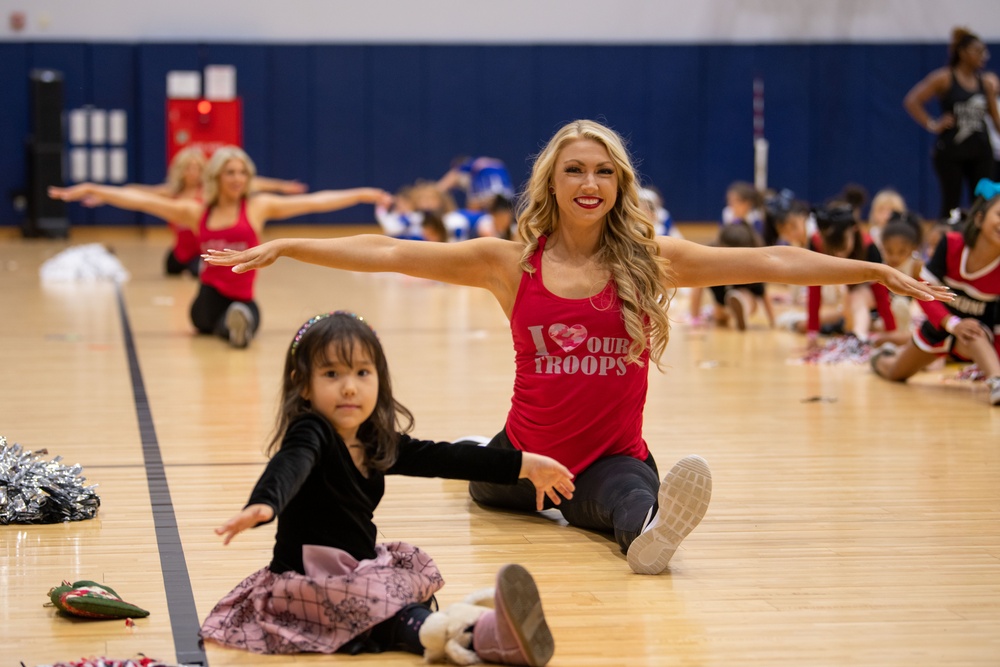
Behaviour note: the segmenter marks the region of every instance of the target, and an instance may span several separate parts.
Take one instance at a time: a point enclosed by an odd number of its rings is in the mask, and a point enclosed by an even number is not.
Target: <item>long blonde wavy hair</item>
[[[254,163],[245,151],[236,146],[227,145],[219,148],[213,153],[204,170],[203,181],[203,198],[206,206],[210,207],[216,204],[218,199],[218,178],[225,164],[232,159],[239,159],[245,164],[248,174],[246,190],[243,194],[244,198],[249,194],[252,180],[256,175],[256,168]]]
[[[171,195],[176,196],[183,192],[186,186],[185,179],[185,175],[188,168],[191,163],[196,162],[201,164],[203,174],[206,161],[205,152],[198,146],[189,146],[176,153],[169,164],[167,177],[166,181]]]
[[[618,179],[617,200],[605,219],[597,261],[611,272],[622,307],[623,324],[631,339],[626,361],[641,364],[641,356],[648,347],[650,358],[658,368],[669,339],[669,321],[667,314],[673,290],[667,286],[673,282],[668,260],[660,256],[651,215],[640,199],[636,174],[623,139],[613,130],[594,121],[578,120],[561,127],[536,158],[528,184],[518,201],[517,233],[525,244],[521,259],[521,269],[530,273],[534,271],[529,260],[537,249],[539,237],[551,234],[558,226],[558,208],[554,197],[549,193],[558,154],[569,143],[582,139],[592,140],[604,146],[614,163]]]

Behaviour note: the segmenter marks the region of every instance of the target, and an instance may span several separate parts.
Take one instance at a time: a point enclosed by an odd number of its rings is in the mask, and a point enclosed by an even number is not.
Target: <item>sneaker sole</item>
[[[231,309],[226,313],[225,325],[229,332],[229,341],[232,346],[238,348],[244,348],[248,346],[249,342],[249,322],[245,313],[240,309]]]
[[[736,294],[727,294],[724,299],[727,307],[733,316],[736,328],[741,331],[746,330],[747,323],[742,300]]]
[[[520,649],[530,667],[541,667],[548,663],[554,653],[554,640],[545,619],[538,589],[530,573],[520,565],[512,564],[503,567],[497,576],[496,597],[497,603],[502,606],[514,632]]]
[[[712,476],[707,462],[699,456],[691,456],[683,458],[667,473],[659,487],[658,504],[659,523],[651,529],[639,535],[630,545],[627,554],[628,564],[634,573],[656,575],[664,570],[680,544],[701,521],[707,512],[712,492]]]

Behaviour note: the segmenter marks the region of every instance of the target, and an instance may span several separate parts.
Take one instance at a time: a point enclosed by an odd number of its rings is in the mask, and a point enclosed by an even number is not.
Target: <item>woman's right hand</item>
[[[264,504],[253,504],[248,506],[221,526],[215,529],[217,535],[223,536],[223,544],[227,546],[237,534],[247,529],[271,520],[275,514],[273,508]]]
[[[89,197],[95,197],[91,183],[81,183],[76,185],[68,187],[62,187],[50,186],[48,189],[48,194],[51,198],[68,202],[79,201]]]
[[[210,249],[201,256],[206,263],[219,266],[232,266],[235,273],[242,273],[252,270],[261,269],[271,265],[281,256],[278,240],[267,242],[243,251],[238,251],[229,249],[217,250]]]
[[[936,120],[929,121],[927,129],[932,133],[937,135],[954,126],[955,122],[954,114],[949,113],[945,113]]]

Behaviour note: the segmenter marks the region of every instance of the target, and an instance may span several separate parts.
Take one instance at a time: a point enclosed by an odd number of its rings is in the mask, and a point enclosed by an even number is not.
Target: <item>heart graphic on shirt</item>
[[[550,325],[548,332],[550,337],[566,352],[571,352],[587,339],[587,329],[582,325],[576,325],[569,327],[560,323]]]

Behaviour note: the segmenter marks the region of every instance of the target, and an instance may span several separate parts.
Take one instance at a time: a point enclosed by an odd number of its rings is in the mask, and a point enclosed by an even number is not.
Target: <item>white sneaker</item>
[[[987,386],[990,387],[990,404],[993,406],[1000,406],[1000,376],[995,376],[986,380]]]
[[[227,309],[225,317],[225,325],[228,331],[230,346],[237,348],[247,348],[253,336],[253,325],[254,317],[252,312],[246,304],[239,302],[233,302]]]
[[[712,490],[712,476],[707,462],[699,456],[689,456],[678,461],[662,480],[658,493],[658,510],[639,535],[628,548],[627,557],[630,568],[637,574],[659,574],[664,570],[680,544],[701,521],[707,512]]]
[[[472,435],[464,437],[452,441],[452,444],[474,444],[478,446],[486,446],[491,440],[491,438],[478,435]]]

